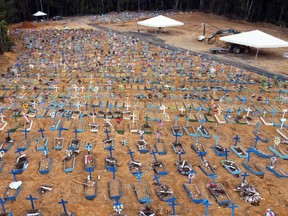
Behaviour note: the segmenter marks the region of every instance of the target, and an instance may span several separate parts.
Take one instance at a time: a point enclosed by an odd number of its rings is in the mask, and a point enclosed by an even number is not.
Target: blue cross
[[[179,118],[177,115],[176,115],[174,118],[174,123],[176,126]]]
[[[65,215],[68,215],[65,204],[69,203],[67,202],[69,201],[66,201],[61,198],[61,201],[57,203],[59,204],[62,204]]]
[[[217,135],[214,136],[215,140],[217,146],[219,143],[219,135],[215,134]]]
[[[226,160],[228,160],[228,154],[230,151],[226,148],[225,147],[224,152]]]
[[[134,157],[133,156],[134,153],[130,148],[129,151],[126,153],[130,155],[132,161],[134,161]]]
[[[48,146],[44,146],[42,152],[46,157],[47,159],[48,155],[48,154],[50,150],[50,149],[46,147]]]
[[[75,128],[75,130],[73,131],[75,134],[75,139],[78,139],[78,133],[80,133],[80,131]]]
[[[160,176],[154,175],[153,181],[154,179],[159,187],[161,184],[159,180]]]
[[[151,203],[151,198],[150,200],[149,196],[146,196],[144,199],[144,201],[146,205],[147,208],[149,204],[150,201]]]
[[[88,106],[89,106],[88,102],[85,103],[86,110],[88,110]]]
[[[69,108],[71,111],[73,103],[71,100],[69,103]]]
[[[138,181],[139,184],[141,182],[142,174],[139,169],[137,173],[136,172],[136,177]]]
[[[88,152],[88,155],[92,149],[92,144],[91,143],[87,143],[85,147],[85,148]]]
[[[213,204],[208,202],[210,201],[207,199],[205,199],[202,203],[205,207],[205,216],[209,216],[209,206],[212,206]]]
[[[199,134],[197,132],[194,136],[197,144],[198,144],[199,140]]]
[[[217,175],[215,173],[212,173],[212,175],[211,173],[209,177],[213,180],[214,185],[215,183],[216,185],[216,181]]]
[[[90,182],[92,180],[92,176],[93,168],[91,167],[88,168],[89,176]]]
[[[42,138],[44,138],[44,131],[46,131],[42,128],[41,128],[37,131],[41,133]]]
[[[5,206],[5,204],[4,206],[5,202],[6,201],[2,200],[2,198],[0,198],[0,203],[2,208],[2,212],[4,215],[6,211]]]
[[[102,107],[103,109],[102,105],[102,101],[100,101],[99,104],[100,111],[102,111]]]
[[[180,135],[179,136],[177,131],[175,134],[175,141],[176,145],[178,142],[178,138]]]
[[[155,151],[153,150],[155,149],[153,149],[150,154],[152,154],[154,158],[155,162],[158,162],[156,154],[158,153]]]
[[[32,208],[33,211],[34,209],[34,201],[39,199],[35,198],[30,194],[31,195],[27,198],[26,199],[26,200],[30,200]]]
[[[234,146],[237,146],[238,142],[240,139],[241,138],[237,135],[233,138],[235,141]]]
[[[201,124],[201,125],[205,125],[203,124],[207,121],[203,118],[199,120]]]
[[[109,138],[109,131],[107,127],[105,131],[107,138],[108,140]]]
[[[111,167],[113,175],[113,178],[115,181],[116,177],[116,173],[117,171],[115,166],[114,166],[112,167]]]
[[[247,159],[248,162],[250,162],[251,154],[253,152],[251,148],[248,148],[248,150],[246,150],[247,154],[248,154]]]
[[[242,99],[242,104],[244,104],[248,99],[245,95]]]
[[[29,138],[28,137],[29,130],[25,129],[27,128],[25,126],[24,130],[21,131],[25,133],[25,139]]]
[[[148,112],[152,111],[151,110],[152,107],[153,109],[153,106],[150,102],[147,106]]]
[[[95,112],[95,108],[98,106],[94,104],[91,105],[91,106],[93,110],[94,114]]]
[[[111,144],[108,148],[107,146],[107,150],[109,150],[110,157],[114,156],[113,155],[113,151],[114,149],[112,145]]]
[[[17,173],[13,170],[8,174],[12,174],[14,179],[14,182],[17,182],[17,176],[16,178]]]
[[[274,118],[274,117],[277,112],[275,109],[272,109],[271,114],[272,112],[272,118]]]
[[[110,103],[109,106],[110,111],[112,111],[113,106],[114,107],[112,103]]]
[[[203,158],[205,155],[205,153],[201,151],[198,153],[198,157],[199,155],[202,161],[205,160]]]
[[[256,134],[254,145],[254,149],[255,149],[257,148],[257,144],[260,139],[261,141],[261,138],[257,135]]]
[[[72,115],[72,112],[69,111],[67,114],[67,118],[70,119]]]
[[[244,177],[242,179],[242,184],[244,184],[247,176],[251,176],[246,172],[243,172],[245,173],[240,176]]]
[[[260,125],[261,126],[260,122],[257,122],[255,125],[255,132],[258,132],[259,130]]]
[[[60,138],[63,130],[69,130],[63,127],[61,125],[60,128],[56,129],[59,130],[59,138]]]
[[[236,215],[235,214],[234,210],[235,212],[235,208],[238,208],[240,206],[235,205],[233,201],[231,204],[232,205],[227,207],[227,208],[231,208],[232,212],[232,216]]]
[[[175,211],[175,207],[181,205],[174,202],[176,202],[176,198],[174,198],[171,200],[171,204],[167,204],[172,207],[172,215],[174,216],[176,214]]]

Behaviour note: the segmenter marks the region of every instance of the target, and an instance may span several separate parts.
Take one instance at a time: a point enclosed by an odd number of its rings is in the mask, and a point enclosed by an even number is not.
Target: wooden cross
[[[240,176],[244,177],[242,179],[242,184],[244,184],[247,176],[251,176],[246,172],[243,172],[245,173]]]
[[[130,155],[132,161],[134,161],[134,157],[133,156],[134,153],[130,148],[129,151],[126,153]]]
[[[57,203],[60,204],[64,207],[63,208],[65,215],[68,215],[68,213],[66,209],[66,206],[65,205],[69,202],[67,201],[66,201],[61,198],[61,201]]]
[[[155,151],[153,150],[155,149],[153,149],[150,154],[152,154],[154,158],[155,162],[158,162],[156,154],[158,153]]]
[[[172,216],[175,216],[176,215],[175,211],[176,213],[175,208],[175,207],[181,205],[174,202],[176,202],[176,198],[174,198],[171,200],[171,204],[167,204],[172,207]]]
[[[39,199],[35,198],[30,194],[31,195],[27,198],[26,199],[26,200],[30,200],[32,208],[33,211],[34,209],[34,201]]]
[[[210,201],[207,199],[205,199],[202,203],[205,207],[205,216],[209,216],[209,206],[213,206],[213,204],[208,202]]]
[[[239,142],[240,138],[237,134],[233,139],[235,140],[234,146],[237,146],[238,142]]]
[[[153,181],[154,179],[159,187],[161,184],[159,180],[160,176],[154,175]]]
[[[227,208],[231,208],[232,212],[232,216],[236,215],[235,214],[235,208],[238,208],[240,206],[235,205],[233,201],[230,207],[229,205]]]
[[[41,133],[42,138],[44,138],[44,131],[46,131],[42,128],[41,128],[37,131]]]
[[[25,133],[25,139],[29,138],[28,137],[29,130],[25,129],[27,128],[25,126],[24,130],[21,131]]]

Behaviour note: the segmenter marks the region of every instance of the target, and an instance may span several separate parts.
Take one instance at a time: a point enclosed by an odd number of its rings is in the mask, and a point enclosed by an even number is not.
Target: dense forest
[[[288,0],[0,0],[0,20],[4,18],[8,23],[17,22],[24,20],[33,20],[32,14],[40,10],[48,14],[50,18],[56,15],[66,16],[96,14],[100,14],[114,11],[119,12],[123,11],[168,10],[176,10],[187,11],[196,10],[213,13],[226,16],[230,18],[241,19],[245,19],[251,21],[261,21],[275,23],[284,26],[288,26]]]
[[[58,15],[63,16],[85,15],[100,14],[111,12],[134,11],[160,11],[167,10],[190,11],[194,11],[196,10],[225,16],[234,19],[244,19],[252,22],[259,21],[274,23],[283,26],[288,26],[288,0],[0,0],[0,44],[1,46],[0,53],[9,48],[9,44],[11,44],[6,34],[7,30],[6,22],[11,23],[19,22],[25,20],[33,20],[32,14],[40,10],[48,14],[48,18]]]

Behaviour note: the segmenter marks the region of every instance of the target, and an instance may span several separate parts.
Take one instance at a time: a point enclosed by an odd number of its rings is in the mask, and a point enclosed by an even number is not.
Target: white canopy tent
[[[273,48],[288,47],[288,42],[285,41],[268,34],[263,32],[259,30],[255,30],[253,31],[245,32],[233,35],[222,37],[219,39],[222,41],[230,43],[242,45],[250,47],[256,48],[257,50],[255,58],[257,58],[258,54],[260,48]]]
[[[39,11],[35,13],[32,15],[36,17],[36,21],[37,19],[37,17],[42,16],[43,16],[44,19],[44,16],[47,16],[47,14],[43,12]]]
[[[40,16],[46,16],[47,14],[43,12],[39,11],[35,13],[32,15],[37,17]]]
[[[138,22],[138,25],[154,28],[164,28],[169,27],[182,26],[185,24],[183,23],[178,21],[161,15],[160,15],[156,17],[155,17],[142,21]]]

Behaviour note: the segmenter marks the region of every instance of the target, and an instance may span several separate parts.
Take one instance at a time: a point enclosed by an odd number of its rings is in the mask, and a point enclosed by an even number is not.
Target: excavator
[[[232,53],[237,53],[235,54],[244,53],[249,53],[249,52],[251,48],[249,47],[237,44],[225,43],[225,48],[220,47],[214,48],[210,48],[210,50],[211,52],[216,54],[217,53],[228,51],[229,51]],[[208,44],[212,44],[219,40],[220,37],[226,35],[237,34],[241,33],[240,31],[233,29],[229,29],[225,30],[220,30],[218,31],[210,37],[208,39]],[[222,46],[224,47],[223,44]]]
[[[221,36],[226,35],[237,34],[241,33],[240,31],[233,29],[228,29],[226,30],[220,30],[218,31],[210,37],[208,39],[208,44],[213,44],[217,39],[218,38]]]

